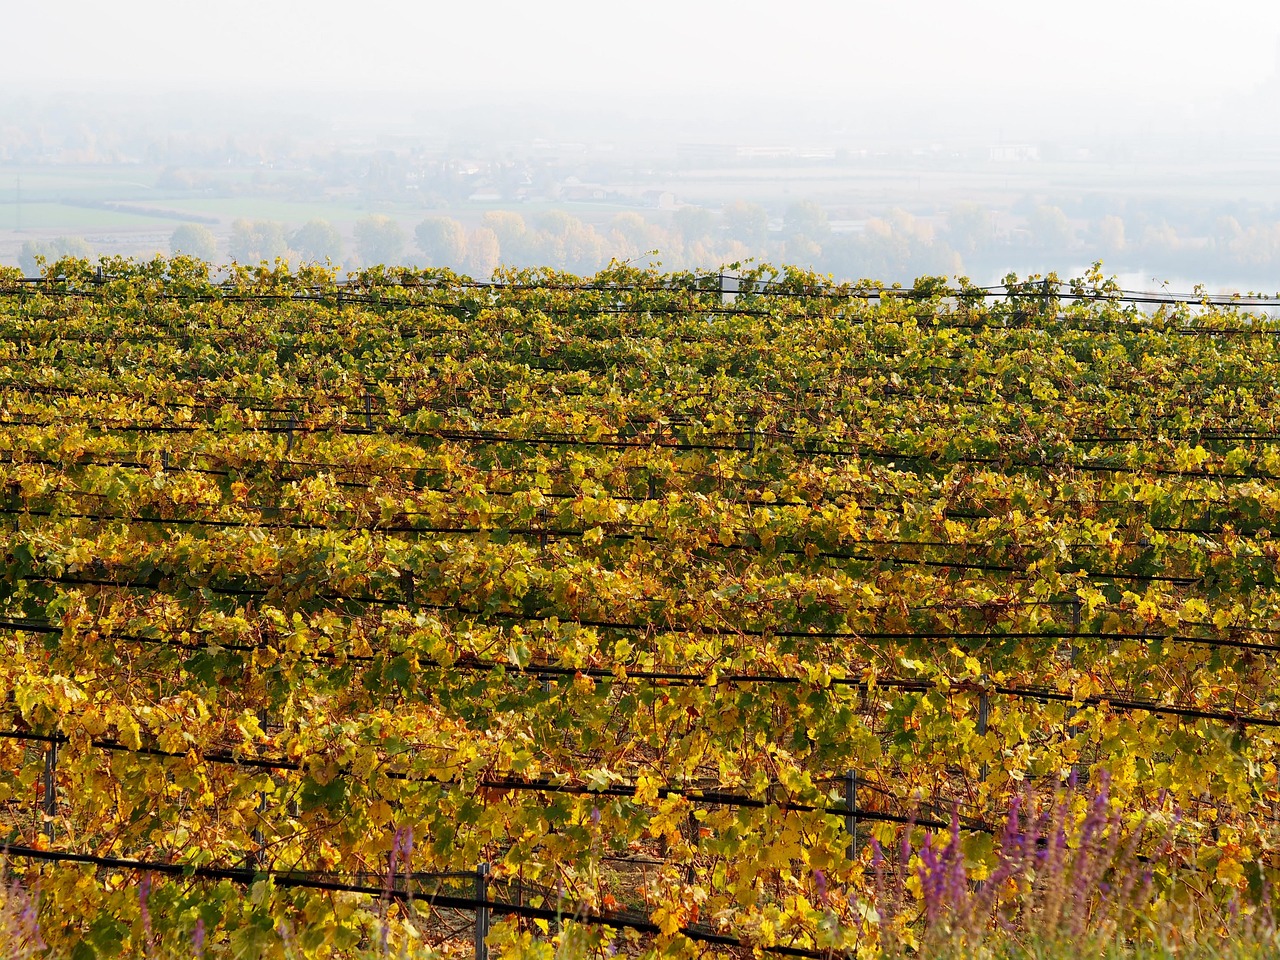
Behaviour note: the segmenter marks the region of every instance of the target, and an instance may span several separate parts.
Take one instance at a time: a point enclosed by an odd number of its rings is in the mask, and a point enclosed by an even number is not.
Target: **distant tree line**
[[[45,240],[28,240],[23,244],[19,254],[19,266],[27,277],[38,275],[40,262],[52,263],[64,257],[92,258],[96,253],[91,245],[81,237],[57,237]]]
[[[382,263],[448,267],[475,277],[489,277],[498,265],[546,266],[583,274],[594,272],[612,260],[633,261],[651,255],[668,269],[704,268],[751,258],[806,267],[843,278],[909,282],[917,276],[964,274],[978,279],[999,277],[1009,269],[1065,272],[1101,258],[1110,272],[1146,272],[1186,278],[1218,278],[1267,290],[1280,286],[1280,210],[1185,211],[1138,203],[1055,204],[1030,196],[1010,210],[963,202],[929,217],[895,209],[871,216],[862,211],[829,211],[812,202],[796,202],[775,216],[759,205],[738,201],[716,208],[689,205],[672,211],[624,212],[590,221],[559,209],[533,213],[495,209],[468,223],[448,216],[430,216],[411,227],[387,214],[371,214],[357,220],[346,235],[327,220],[316,219],[291,227],[278,221],[238,219],[221,239],[203,224],[185,223],[172,230],[169,252],[194,256],[212,263],[275,261],[329,262],[348,269]],[[95,249],[81,237],[27,240],[19,255],[19,265],[29,274],[65,255],[92,257]]]

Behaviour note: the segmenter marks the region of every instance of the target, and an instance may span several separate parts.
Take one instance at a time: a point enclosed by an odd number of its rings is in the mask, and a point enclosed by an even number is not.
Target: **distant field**
[[[155,229],[164,223],[153,217],[107,209],[60,203],[23,203],[20,212],[14,203],[0,203],[0,230],[16,231],[20,226],[23,231],[56,232],[82,236],[105,230]],[[177,218],[172,218],[170,229],[181,221]]]
[[[353,201],[297,201],[258,196],[203,197],[155,186],[163,170],[141,166],[122,175],[120,166],[55,166],[0,168],[0,231],[18,229],[17,186],[21,176],[21,227],[30,230],[58,230],[78,234],[93,230],[154,226],[155,219],[78,205],[116,202],[168,211],[187,211],[198,216],[214,216],[228,225],[236,218],[275,220],[294,226],[313,219],[327,220],[344,229],[371,212],[384,212],[396,217],[410,227],[426,216],[458,216],[473,221],[490,209],[512,209],[513,202],[466,203],[446,208],[429,208],[418,204]],[[521,212],[532,214],[553,209],[579,209],[589,218],[637,208],[622,204],[545,202],[514,205]],[[190,171],[215,175],[221,180],[248,182],[252,176],[251,170]]]
[[[126,200],[141,199],[154,192],[158,168],[140,165],[90,165],[49,164],[36,166],[0,166],[0,198],[7,202],[13,201],[20,185],[22,197],[31,200],[65,199],[86,200]]]
[[[354,204],[295,203],[251,197],[214,199],[193,197],[183,191],[156,187],[164,171],[153,167],[122,168],[118,166],[58,166],[21,168],[0,168],[0,230],[57,231],[79,236],[105,230],[152,229],[169,222],[169,229],[186,218],[183,211],[199,216],[214,216],[229,222],[239,217],[280,220],[292,226],[316,217],[346,224],[369,212]],[[111,203],[154,208],[164,214],[175,212],[176,216],[153,217],[92,206]],[[247,181],[251,175],[248,170],[214,170],[220,181]],[[21,206],[18,202],[19,176],[21,180]]]

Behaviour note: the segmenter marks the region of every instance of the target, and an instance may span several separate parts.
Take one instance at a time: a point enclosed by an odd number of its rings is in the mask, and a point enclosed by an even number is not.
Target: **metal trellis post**
[[[1079,651],[1077,644],[1079,637],[1081,622],[1081,604],[1077,598],[1072,604],[1072,635],[1069,650],[1069,662],[1072,669],[1076,666]],[[1077,712],[1075,706],[1068,706],[1066,712],[1066,725],[1070,724]]]
[[[44,812],[46,816],[46,833],[51,843],[54,839],[54,829],[53,818],[56,813],[56,770],[58,758],[59,746],[56,735],[50,741],[45,756],[44,783]]]
[[[846,772],[844,780],[845,790],[845,801],[847,813],[845,820],[846,829],[849,835],[848,856],[851,861],[855,858],[857,850],[857,821],[856,817],[857,807],[857,773],[851,769]]]
[[[1075,597],[1072,608],[1072,636],[1070,648],[1070,664],[1073,672],[1077,664],[1079,649],[1077,645],[1081,628],[1081,601]],[[1074,706],[1068,706],[1066,713],[1066,722],[1065,726],[1069,726],[1078,712]],[[1073,764],[1073,771],[1076,775],[1078,780],[1081,769],[1081,764]],[[1064,728],[1064,736],[1070,736],[1070,732]]]
[[[700,830],[694,811],[690,809],[688,816],[688,825],[690,833],[690,842],[692,854],[686,870],[686,882],[692,886],[696,873],[693,857],[696,857],[699,844]]]
[[[990,703],[988,693],[984,690],[979,694],[977,725],[977,734],[984,737],[988,730],[989,720],[989,709]],[[988,766],[984,761],[980,766],[979,772],[981,781],[986,781],[988,774]]]
[[[266,864],[265,835],[262,827],[268,807],[268,800],[266,791],[260,791],[257,809],[258,820],[252,835],[255,848],[252,858],[260,867]],[[268,711],[264,708],[258,712],[259,724],[265,736],[268,726]]]
[[[489,864],[481,861],[476,867],[475,882],[476,915],[474,944],[475,950],[475,960],[488,960],[487,937],[489,930],[490,911],[487,904],[488,898],[488,888]]]
[[[719,279],[719,283],[722,305],[732,305],[736,300],[737,295],[741,288],[740,278],[735,276],[731,276],[721,273]]]

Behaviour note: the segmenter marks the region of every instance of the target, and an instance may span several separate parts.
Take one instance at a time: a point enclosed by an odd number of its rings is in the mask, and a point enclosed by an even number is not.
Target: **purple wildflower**
[[[23,905],[18,917],[18,925],[21,941],[38,951],[46,949],[48,945],[43,941],[40,933],[37,906],[35,898],[24,894],[15,881],[9,895],[15,895],[19,898]]]
[[[152,955],[154,946],[151,916],[149,908],[149,900],[153,883],[153,875],[148,872],[143,875],[139,887],[139,898],[140,914],[142,922],[147,955]]]
[[[389,868],[383,891],[383,900],[381,909],[382,919],[380,938],[381,951],[385,956],[388,950],[389,926],[387,918],[387,903],[394,888],[397,867],[398,863],[404,862],[406,881],[410,874],[410,864],[413,848],[413,834],[412,827],[402,827],[396,829],[389,854]]]
[[[290,956],[294,953],[296,945],[296,938],[292,926],[284,920],[280,920],[277,925],[276,930],[281,939],[286,956]]]
[[[939,858],[934,848],[932,834],[927,834],[920,850],[917,875],[920,882],[926,915],[931,924],[937,920],[942,910],[944,890],[944,880]]]
[[[950,841],[943,853],[945,893],[945,901],[952,910],[956,910],[967,900],[968,890],[967,876],[960,839],[958,810],[953,810],[950,827]]]

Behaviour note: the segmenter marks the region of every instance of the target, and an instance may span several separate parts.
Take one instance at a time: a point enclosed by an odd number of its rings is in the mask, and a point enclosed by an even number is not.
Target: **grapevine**
[[[1152,864],[1166,897],[1227,903],[1277,879],[1280,695],[1273,658],[1280,647],[1280,432],[1280,325],[1233,305],[1166,304],[1146,313],[1107,296],[1035,296],[1039,282],[999,301],[925,282],[911,296],[835,287],[797,270],[728,304],[705,278],[616,267],[590,279],[517,271],[488,287],[445,272],[371,271],[344,285],[326,271],[239,270],[223,285],[183,259],[150,263],[60,261],[39,284],[0,275],[0,801],[11,870],[38,878],[44,935],[54,946],[137,951],[145,933],[126,877],[148,868],[160,876],[145,935],[179,945],[200,920],[209,943],[267,950],[282,922],[318,957],[357,949],[389,864],[413,858],[383,915],[444,943],[425,878],[466,876],[486,862],[507,906],[490,939],[514,953],[551,934],[551,911],[586,930],[592,947],[686,956],[761,948],[812,957],[865,942],[874,849],[958,825],[965,858],[977,872],[994,863],[993,835],[1025,785],[1106,780],[1114,803],[1169,824],[1174,840]],[[435,887],[440,910],[467,898]]]

